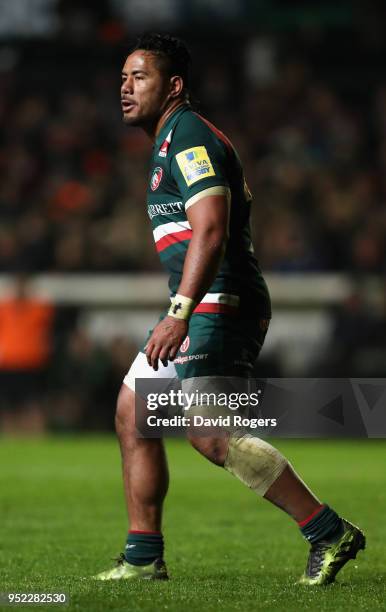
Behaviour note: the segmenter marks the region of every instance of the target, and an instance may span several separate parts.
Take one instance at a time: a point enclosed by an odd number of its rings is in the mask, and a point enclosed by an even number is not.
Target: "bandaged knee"
[[[284,456],[276,449],[262,439],[257,438],[246,432],[240,430],[230,434],[229,439],[228,452],[224,464],[224,468],[251,489],[257,494],[263,496],[284,470],[288,463]]]
[[[250,434],[243,428],[218,424],[216,428],[210,428],[203,426],[193,429],[193,435],[200,437],[210,436],[217,437],[229,435],[227,455],[224,464],[224,468],[259,495],[263,496],[284,470],[288,463],[284,456],[275,448],[263,440]],[[203,419],[214,420],[225,423],[230,414],[227,408],[214,405],[201,406],[191,405],[190,415],[195,417],[199,416]]]

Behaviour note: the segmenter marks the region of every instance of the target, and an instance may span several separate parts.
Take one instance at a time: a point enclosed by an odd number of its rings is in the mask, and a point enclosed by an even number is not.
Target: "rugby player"
[[[127,58],[122,71],[121,99],[124,122],[129,126],[140,126],[154,142],[147,193],[147,205],[157,251],[170,276],[171,306],[154,329],[126,375],[117,401],[116,428],[122,454],[124,486],[130,524],[125,551],[118,560],[117,566],[95,576],[98,580],[137,579],[167,579],[167,570],[163,557],[162,506],[168,487],[168,469],[162,439],[137,438],[135,420],[135,378],[160,377],[194,381],[198,386],[203,377],[233,377],[248,378],[263,343],[271,315],[269,294],[252,249],[249,226],[251,197],[237,153],[226,136],[191,108],[189,92],[190,56],[183,42],[169,35],[144,34]],[[310,544],[308,563],[300,582],[307,585],[324,585],[334,581],[337,572],[365,546],[364,534],[316,497],[302,481],[282,454],[264,440],[239,433],[220,436],[188,436],[192,445],[213,463],[224,468],[257,493],[287,513],[298,523],[301,533]],[[183,359],[180,349],[183,342]]]

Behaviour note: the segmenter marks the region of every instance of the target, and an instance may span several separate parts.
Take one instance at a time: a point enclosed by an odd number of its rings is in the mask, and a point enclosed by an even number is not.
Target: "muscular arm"
[[[215,279],[225,252],[228,235],[230,208],[226,196],[217,195],[204,197],[187,209],[187,216],[192,229],[192,236],[185,259],[182,277],[178,293],[192,299],[199,303]],[[168,359],[173,360],[188,331],[188,322],[166,316],[155,328],[146,348],[148,363],[157,371],[159,358],[165,365]]]
[[[187,216],[192,229],[192,237],[187,252],[184,264],[183,273],[178,293],[193,299],[199,303],[215,279],[225,252],[226,244],[228,238],[229,216],[229,205],[225,196],[208,196],[197,202],[187,210]]]

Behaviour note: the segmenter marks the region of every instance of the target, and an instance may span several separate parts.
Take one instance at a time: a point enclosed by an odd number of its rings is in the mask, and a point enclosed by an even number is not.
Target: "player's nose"
[[[133,84],[134,82],[132,78],[129,77],[122,82],[121,91],[122,94],[132,94],[133,92]]]

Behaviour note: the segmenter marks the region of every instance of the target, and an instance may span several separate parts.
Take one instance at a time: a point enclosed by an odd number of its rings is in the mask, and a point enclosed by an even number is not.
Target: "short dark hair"
[[[185,91],[189,93],[190,85],[191,56],[185,43],[181,40],[168,34],[163,34],[150,32],[146,32],[140,36],[133,50],[145,50],[150,52],[159,57],[163,62],[165,69],[169,76],[177,75],[182,77]]]

